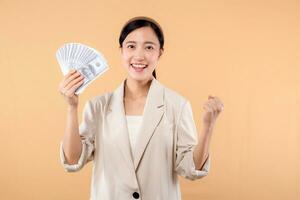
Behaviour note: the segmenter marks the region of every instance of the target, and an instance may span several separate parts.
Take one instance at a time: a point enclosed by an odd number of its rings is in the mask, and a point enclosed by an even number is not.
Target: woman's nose
[[[140,49],[138,49],[135,51],[134,58],[138,60],[143,60],[144,58],[144,51]]]

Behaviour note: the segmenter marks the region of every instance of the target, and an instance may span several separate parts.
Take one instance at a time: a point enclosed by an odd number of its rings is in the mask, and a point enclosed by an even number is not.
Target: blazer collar
[[[110,128],[114,132],[116,143],[116,147],[119,148],[120,152],[124,157],[129,167],[134,168],[136,171],[143,156],[145,150],[153,134],[156,127],[159,123],[163,115],[164,111],[164,87],[154,78],[153,78],[148,92],[144,108],[143,114],[143,118],[139,133],[138,134],[136,143],[135,150],[131,150],[128,131],[123,100],[124,92],[124,88],[126,79],[122,81],[122,82],[113,93],[111,101],[108,109],[109,113],[107,116],[108,123],[115,127]]]

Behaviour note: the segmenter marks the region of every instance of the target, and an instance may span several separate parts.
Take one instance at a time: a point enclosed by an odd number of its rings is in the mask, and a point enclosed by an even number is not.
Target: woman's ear
[[[164,51],[163,49],[160,49],[159,55],[159,59],[161,57]]]

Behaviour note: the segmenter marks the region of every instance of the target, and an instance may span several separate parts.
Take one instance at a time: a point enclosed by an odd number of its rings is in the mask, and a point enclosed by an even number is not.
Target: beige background
[[[91,163],[78,173],[65,173],[59,161],[59,143],[63,135],[66,117],[66,105],[57,90],[62,75],[55,58],[55,52],[63,43],[76,41],[89,45],[103,52],[110,65],[110,70],[88,87],[80,98],[80,119],[83,105],[86,100],[107,91],[111,91],[122,81],[126,74],[121,65],[118,44],[118,38],[121,27],[129,18],[140,15],[150,16],[159,21],[165,32],[166,42],[165,52],[159,64],[157,71],[159,81],[180,93],[191,101],[198,130],[201,128],[202,106],[209,94],[220,96],[224,103],[225,109],[218,119],[211,145],[212,163],[210,175],[201,180],[193,182],[181,179],[183,200],[252,200],[256,199],[269,200],[293,200],[300,199],[300,93],[299,89],[300,57],[300,1],[194,1],[188,0],[182,1],[130,1],[104,0],[32,1],[0,0],[0,25],[1,107],[0,118],[1,135],[0,156],[0,200],[52,200],[56,199],[69,200],[89,199]]]

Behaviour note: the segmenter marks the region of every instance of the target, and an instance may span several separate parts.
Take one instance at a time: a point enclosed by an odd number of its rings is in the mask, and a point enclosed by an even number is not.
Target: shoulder
[[[161,84],[164,88],[164,95],[165,103],[166,103],[168,107],[173,107],[175,109],[179,109],[183,107],[183,105],[187,103],[188,101],[188,99],[180,93],[179,92],[172,89],[166,86]]]
[[[107,106],[111,98],[113,92],[108,92],[104,93],[100,95],[95,96],[87,100],[86,105],[90,105],[91,108],[95,111],[104,111],[106,106]]]
[[[187,98],[180,93],[163,85],[162,85],[164,89],[164,95],[165,111],[166,117],[168,121],[173,123],[177,124],[180,117],[183,109],[185,105],[189,102]]]

